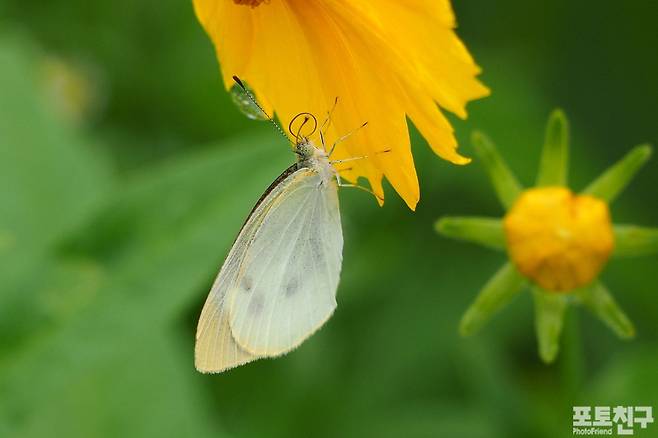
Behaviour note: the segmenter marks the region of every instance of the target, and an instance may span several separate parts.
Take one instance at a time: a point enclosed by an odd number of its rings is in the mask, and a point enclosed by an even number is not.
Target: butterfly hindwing
[[[268,212],[268,216],[257,232],[245,256],[245,266],[239,290],[229,298],[230,326],[234,338],[242,348],[254,354],[271,356],[282,354],[294,348],[321,326],[331,315],[336,306],[335,296],[340,272],[343,244],[336,187],[333,181],[327,182],[316,172],[308,169],[306,174],[299,175],[285,190],[279,203]]]

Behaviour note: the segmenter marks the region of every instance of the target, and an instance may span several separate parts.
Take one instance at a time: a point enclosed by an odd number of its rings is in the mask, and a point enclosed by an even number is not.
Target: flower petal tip
[[[450,226],[450,219],[446,217],[442,217],[435,222],[434,227],[435,230],[438,234],[445,235],[447,234],[446,231]]]
[[[624,333],[619,335],[620,339],[625,340],[631,340],[635,338],[636,334],[636,332],[634,326],[631,325],[631,326],[628,331]]]
[[[643,144],[635,147],[617,162],[605,171],[586,188],[583,193],[599,198],[609,203],[613,201],[626,187],[630,183],[637,173],[646,163],[651,156],[652,152],[652,147],[648,144]]]
[[[470,337],[478,333],[485,324],[488,319],[486,315],[483,315],[475,309],[471,307],[463,314],[459,324],[458,331],[459,335],[464,338]]]
[[[553,345],[538,349],[540,358],[544,364],[549,365],[553,364],[559,352],[559,348],[558,345]]]
[[[457,154],[456,157],[450,160],[453,164],[460,165],[466,165],[472,162],[472,159],[468,157],[465,157],[461,155]]]
[[[653,147],[652,145],[647,143],[648,144],[644,144],[637,146],[638,153],[646,160],[650,159],[653,153]]]
[[[563,109],[559,107],[557,107],[552,110],[549,116],[549,124],[551,122],[550,121],[556,119],[560,119],[561,122],[566,123],[567,121],[566,115]]]
[[[458,331],[460,336],[465,338],[470,337],[478,331],[475,329],[462,319],[462,322],[460,323]]]

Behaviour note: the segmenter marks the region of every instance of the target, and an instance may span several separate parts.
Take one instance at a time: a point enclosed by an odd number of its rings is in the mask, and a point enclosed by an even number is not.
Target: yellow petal
[[[410,118],[438,155],[454,163],[463,164],[470,161],[456,153],[457,144],[450,125],[437,105],[466,118],[465,105],[468,101],[488,94],[488,90],[476,79],[479,69],[454,32],[454,16],[448,1],[422,0],[365,0],[355,1],[333,0],[272,0],[268,2],[248,2],[252,7],[229,0],[195,0],[196,14],[215,44],[227,88],[232,85],[231,76],[238,75],[252,87],[265,107],[272,108],[285,126],[297,113],[305,111],[315,114],[321,123],[337,96],[339,100],[327,137],[330,141],[356,129],[367,121],[369,125],[336,147],[334,159],[363,156],[370,158],[351,163],[348,170],[341,169],[341,175],[353,181],[363,175],[378,195],[383,196],[382,178],[386,177],[412,210],[420,198],[419,187],[411,150],[406,117]]]

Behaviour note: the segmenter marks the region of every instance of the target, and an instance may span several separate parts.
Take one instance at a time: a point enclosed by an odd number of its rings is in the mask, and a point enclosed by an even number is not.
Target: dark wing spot
[[[290,297],[292,296],[298,291],[299,287],[299,282],[297,278],[293,277],[287,283],[285,287],[285,295],[286,297]]]
[[[311,255],[316,266],[321,266],[324,262],[324,253],[321,242],[316,238],[309,240],[311,248]]]
[[[243,276],[242,283],[241,281],[243,291],[248,292],[250,292],[252,290],[253,286],[253,280],[250,278],[252,277],[245,276],[244,278]]]
[[[263,309],[264,305],[264,301],[262,296],[256,295],[251,298],[248,309],[249,313],[253,315],[261,313]]]

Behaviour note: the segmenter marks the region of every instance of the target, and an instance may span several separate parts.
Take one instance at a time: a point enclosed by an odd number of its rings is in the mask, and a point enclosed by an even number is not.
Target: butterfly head
[[[323,149],[316,147],[312,141],[306,137],[300,137],[294,146],[294,152],[298,157],[298,162],[306,162],[314,160],[327,160],[327,154]]]
[[[294,143],[293,150],[298,156],[298,161],[303,162],[327,158],[326,153],[321,149],[314,145],[310,138],[317,131],[318,123],[316,117],[310,113],[304,112],[296,115],[291,121],[288,128],[289,133],[294,137]]]
[[[294,152],[298,155],[298,159],[301,161],[307,160],[311,158],[315,155],[315,147],[309,139],[304,137],[299,139],[294,146]]]

